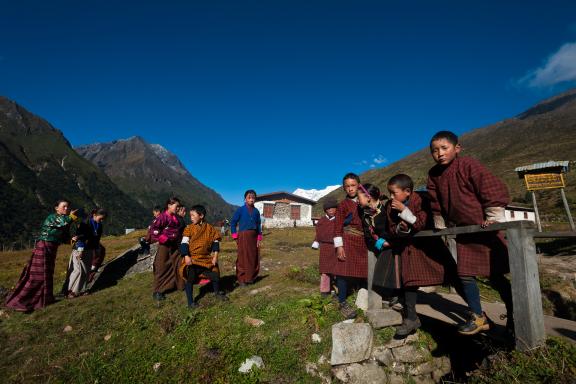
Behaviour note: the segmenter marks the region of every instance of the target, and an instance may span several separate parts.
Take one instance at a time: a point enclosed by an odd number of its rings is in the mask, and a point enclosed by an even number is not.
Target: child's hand
[[[212,265],[215,266],[217,265],[218,261],[218,256],[216,255],[215,254],[212,258]]]
[[[405,205],[401,202],[397,200],[393,199],[391,203],[391,207],[396,210],[401,212],[406,208]]]
[[[346,259],[346,257],[345,252],[343,247],[338,247],[336,250],[338,260],[343,261],[347,260]]]
[[[492,224],[496,223],[496,221],[490,220],[485,220],[481,225],[482,228],[486,228]]]
[[[192,265],[192,261],[190,256],[185,256],[184,260],[186,265],[188,266]]]
[[[399,229],[404,232],[408,231],[409,230],[409,226],[408,225],[405,221],[401,221],[399,224]]]

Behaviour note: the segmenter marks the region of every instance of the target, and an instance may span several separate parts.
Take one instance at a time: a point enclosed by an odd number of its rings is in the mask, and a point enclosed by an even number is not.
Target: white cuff
[[[504,222],[506,221],[505,212],[505,208],[503,207],[486,207],[484,211],[487,220],[489,221],[500,222]]]
[[[311,248],[316,249],[320,248],[319,247],[319,243],[318,241],[314,241],[311,246]]]
[[[334,237],[334,244],[335,248],[342,247],[343,247],[343,238],[341,237]]]
[[[189,239],[191,238],[187,237],[183,237],[181,243],[183,244],[187,244],[189,243]]]
[[[399,215],[400,218],[405,221],[412,225],[416,222],[417,218],[416,217],[407,206]]]
[[[405,231],[401,230],[401,228],[400,224],[398,224],[396,229],[397,231],[397,233],[402,233],[407,234],[411,232],[411,228],[410,227]]]
[[[433,217],[434,225],[436,229],[447,229],[444,218],[441,216],[436,215],[434,216]]]

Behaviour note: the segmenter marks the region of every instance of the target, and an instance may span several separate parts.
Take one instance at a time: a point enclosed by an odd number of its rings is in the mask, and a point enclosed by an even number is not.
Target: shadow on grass
[[[118,284],[118,281],[125,277],[127,272],[136,264],[139,257],[143,256],[144,249],[140,248],[133,249],[126,252],[121,256],[114,259],[104,265],[99,274],[95,279],[93,285],[89,288],[90,292],[94,292],[109,288]]]
[[[556,331],[563,336],[572,340],[572,341],[576,341],[576,331],[563,328],[554,328],[555,330]]]
[[[537,245],[538,250],[545,255],[550,256],[557,256],[572,255],[576,254],[576,238],[559,238],[550,241],[546,241],[538,242]]]

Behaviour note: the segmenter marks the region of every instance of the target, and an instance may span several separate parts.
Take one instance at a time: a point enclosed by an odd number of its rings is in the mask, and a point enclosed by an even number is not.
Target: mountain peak
[[[576,102],[576,87],[565,92],[547,99],[539,103],[525,111],[517,116],[518,119],[523,120],[532,117],[545,114],[547,113],[561,108],[568,104]]]

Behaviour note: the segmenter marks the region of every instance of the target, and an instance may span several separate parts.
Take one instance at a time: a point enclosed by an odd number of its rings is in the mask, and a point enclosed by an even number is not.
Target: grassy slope
[[[159,307],[151,299],[152,273],[145,273],[125,278],[112,287],[78,299],[62,301],[29,315],[3,310],[0,314],[0,375],[4,382],[185,382],[243,383],[265,382],[276,383],[316,383],[320,380],[305,373],[306,362],[317,362],[321,354],[329,359],[331,344],[331,324],[343,320],[333,304],[318,300],[317,252],[309,249],[314,233],[312,229],[299,228],[273,231],[266,235],[262,255],[262,280],[249,289],[232,291],[230,303],[219,303],[209,293],[200,300],[201,309],[191,312],[186,309],[184,293],[171,293]],[[551,354],[538,353],[538,360],[549,359],[535,366],[547,370],[540,373],[529,369],[530,359],[515,355],[499,355],[499,360],[511,368],[498,367],[499,376],[526,382],[522,377],[537,377],[548,378],[576,376],[576,349],[562,344],[551,349]],[[29,258],[29,251],[0,254],[0,286],[9,287],[15,283],[23,266]],[[233,278],[233,264],[235,260],[235,245],[229,240],[223,242],[221,261],[223,279],[229,283]],[[109,255],[114,255],[135,244],[141,232],[124,236],[103,238]],[[243,361],[253,355],[259,355],[264,359],[265,368],[248,375],[236,372]],[[70,249],[64,245],[59,251],[55,276],[56,291],[62,282]],[[445,342],[448,329],[444,327],[442,332],[433,332],[431,344]],[[264,320],[265,324],[258,329],[243,323],[246,316]],[[478,382],[493,383],[489,369],[479,373]],[[390,338],[390,328],[378,332],[377,342],[383,343]],[[321,334],[322,342],[317,345],[310,342],[313,332]],[[308,297],[316,306],[315,311],[301,301]],[[329,364],[320,365],[320,371],[329,376]],[[249,295],[250,289],[259,289],[260,293]],[[63,332],[66,325],[73,327],[71,332]],[[156,363],[162,364],[156,372],[153,367]]]

